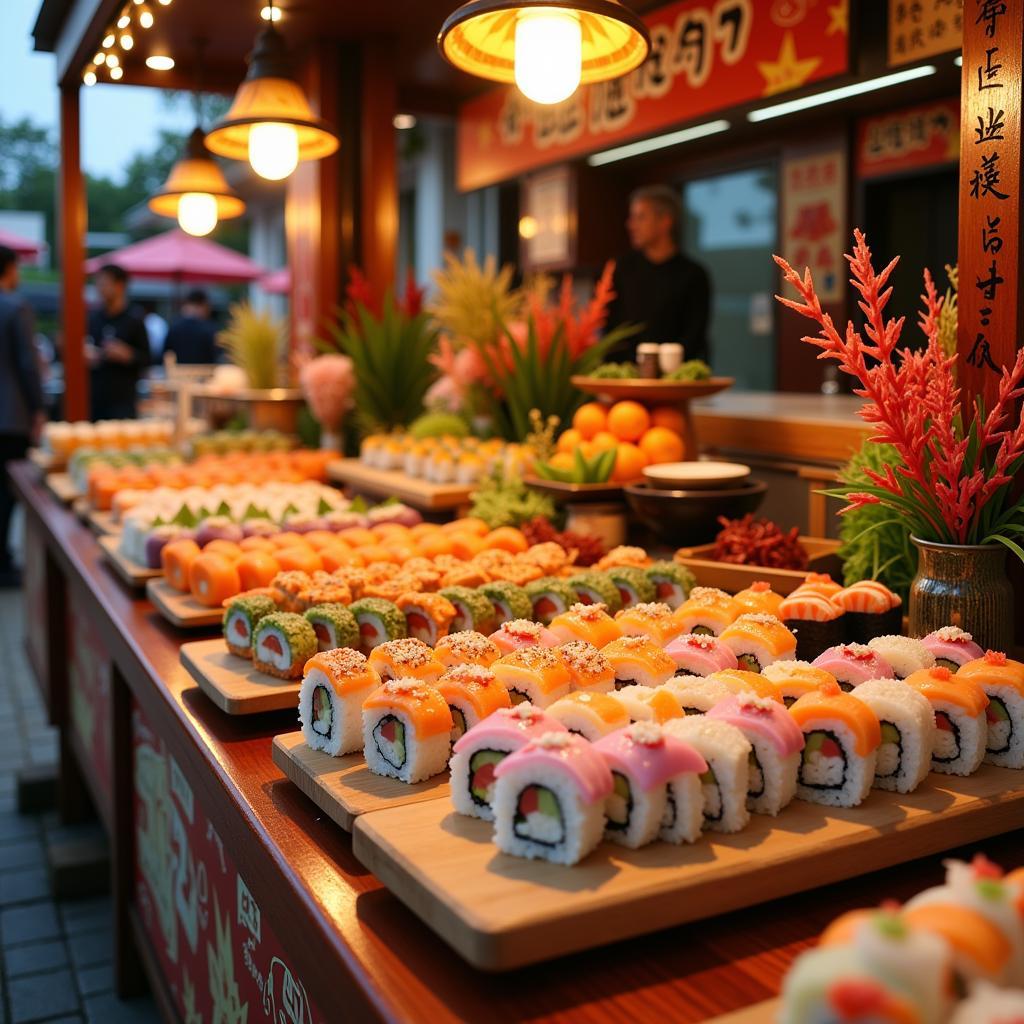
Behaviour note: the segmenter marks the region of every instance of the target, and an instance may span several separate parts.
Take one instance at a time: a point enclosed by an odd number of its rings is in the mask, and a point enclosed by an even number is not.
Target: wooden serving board
[[[773,999],[749,1006],[737,1011],[714,1018],[706,1024],[775,1024],[781,1000]]]
[[[354,830],[354,851],[365,866],[472,965],[486,969],[509,969],[705,918],[863,874],[1018,828],[1024,817],[1024,773],[986,765],[969,779],[931,774],[916,793],[906,796],[874,790],[862,807],[848,810],[826,808],[796,800],[776,818],[756,815],[742,832],[729,836],[708,832],[695,845],[678,847],[658,841],[634,852],[606,842],[577,866],[567,867],[503,855],[491,842],[492,824],[455,814],[448,801],[435,801],[379,811],[360,818]]]
[[[183,593],[168,584],[164,577],[149,579],[146,585],[147,596],[161,616],[178,629],[197,629],[220,625],[222,621],[224,612],[222,608],[212,608],[202,605],[189,594]]]
[[[121,531],[121,525],[115,520],[112,512],[108,511],[90,510],[86,517],[87,524],[98,534],[119,534]]]
[[[295,785],[343,830],[351,832],[356,818],[366,813],[446,798],[441,803],[448,805],[449,786],[447,772],[413,785],[375,774],[369,770],[361,752],[336,758],[309,748],[299,732],[274,737],[272,753],[273,761]]]
[[[82,497],[82,492],[77,489],[71,476],[65,472],[48,473],[44,479],[45,484],[58,500],[67,505],[73,504],[76,499]]]
[[[256,670],[250,661],[229,653],[222,637],[184,643],[179,650],[181,663],[197,683],[200,689],[215,705],[230,715],[246,715],[298,707],[299,681],[279,679]]]
[[[395,497],[416,508],[437,510],[452,509],[468,504],[476,485],[449,483],[433,483],[413,477],[403,472],[394,470],[383,470],[367,466],[354,457],[328,463],[327,474],[331,481],[349,485],[362,492],[383,498]]]
[[[627,378],[602,378],[576,375],[571,377],[571,384],[584,392],[606,396],[614,400],[632,400],[653,403],[678,402],[714,395],[731,387],[736,381],[732,377],[717,377],[696,381],[677,381],[661,379]]]
[[[144,567],[125,557],[119,550],[119,536],[107,534],[99,536],[97,540],[108,562],[122,581],[133,587],[144,587],[149,580],[161,575],[161,570]]]

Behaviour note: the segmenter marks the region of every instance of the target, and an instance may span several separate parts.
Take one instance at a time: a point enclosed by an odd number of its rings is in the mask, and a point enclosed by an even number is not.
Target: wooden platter
[[[363,493],[382,498],[396,497],[407,504],[420,509],[437,510],[455,509],[469,503],[471,494],[476,488],[476,484],[434,483],[419,479],[397,470],[384,470],[367,466],[357,458],[347,458],[328,463],[327,475],[332,482],[346,484]]]
[[[148,580],[146,587],[147,596],[160,615],[178,629],[197,629],[221,625],[224,613],[222,608],[212,608],[202,605],[189,594],[181,592],[168,584],[165,578],[161,577]]]
[[[646,402],[659,404],[685,401],[714,395],[729,388],[736,382],[732,377],[714,377],[700,381],[678,381],[654,379],[608,379],[576,375],[571,377],[571,383],[578,389],[588,393],[606,396],[614,400],[631,399],[642,403]]]
[[[56,498],[64,504],[69,505],[73,504],[76,499],[82,497],[82,492],[77,489],[71,476],[65,472],[55,472],[46,474],[44,481],[45,485]]]
[[[483,969],[505,970],[716,915],[863,874],[1014,829],[1024,817],[1024,773],[985,765],[969,779],[930,774],[917,792],[906,796],[874,790],[861,807],[848,810],[826,808],[796,800],[776,818],[756,815],[742,832],[730,836],[708,833],[695,845],[678,847],[658,841],[634,852],[606,842],[580,864],[570,868],[501,854],[491,842],[492,824],[455,814],[448,801],[434,801],[378,811],[360,818],[354,830],[354,851],[366,867],[472,965]]]
[[[115,521],[112,512],[93,510],[87,498],[79,496],[72,504],[72,509],[79,520],[88,525],[91,530],[98,535],[114,535],[121,533],[121,526]]]
[[[776,1024],[777,1016],[780,1005],[780,1000],[774,999],[755,1004],[734,1012],[713,1018],[706,1024]]]
[[[367,767],[361,752],[335,758],[307,747],[300,732],[275,736],[272,751],[273,761],[295,785],[343,830],[351,832],[356,818],[367,813],[429,801],[438,802],[447,807],[449,791],[447,772],[420,783],[410,785],[372,773]]]
[[[180,649],[180,661],[198,685],[201,691],[218,707],[229,715],[247,715],[298,707],[299,681],[279,679],[254,669],[251,661],[230,654],[222,637],[184,643]]]
[[[162,574],[161,569],[152,569],[142,566],[127,558],[119,551],[120,538],[115,535],[106,534],[98,537],[98,541],[107,561],[121,580],[132,587],[144,587],[148,581]]]

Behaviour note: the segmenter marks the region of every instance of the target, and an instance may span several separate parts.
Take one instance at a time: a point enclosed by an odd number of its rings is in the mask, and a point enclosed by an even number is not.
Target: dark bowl
[[[748,480],[735,487],[721,490],[669,490],[653,488],[645,483],[624,486],[624,492],[631,511],[650,529],[671,546],[695,545],[712,541],[720,530],[719,516],[734,519],[756,511],[763,501],[768,486],[762,481]]]

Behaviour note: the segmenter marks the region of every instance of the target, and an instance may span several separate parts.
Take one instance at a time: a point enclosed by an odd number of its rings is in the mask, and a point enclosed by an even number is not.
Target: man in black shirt
[[[666,186],[649,186],[635,190],[631,195],[627,226],[633,251],[617,261],[613,282],[616,297],[609,308],[607,329],[623,324],[643,324],[643,330],[613,348],[608,360],[635,360],[637,343],[646,342],[674,342],[684,345],[686,359],[708,359],[708,323],[710,311],[711,285],[706,269],[680,252],[678,243],[681,205],[675,192]]]
[[[91,419],[130,418],[136,417],[136,385],[142,370],[150,364],[150,350],[148,336],[142,319],[129,311],[127,297],[128,273],[122,268],[111,263],[100,268],[96,275],[95,282],[102,306],[89,315],[89,342],[85,351],[90,370]]]
[[[164,353],[174,353],[177,362],[183,364],[211,364],[217,361],[219,350],[216,340],[217,330],[211,318],[211,310],[206,292],[196,288],[188,293],[182,306],[181,317],[173,323],[168,332],[164,347]]]

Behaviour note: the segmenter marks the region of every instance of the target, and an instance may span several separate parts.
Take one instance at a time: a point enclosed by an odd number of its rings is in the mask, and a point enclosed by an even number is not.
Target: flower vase
[[[911,585],[909,605],[909,634],[918,638],[944,626],[953,625],[971,633],[975,642],[985,649],[1006,651],[1012,646],[1014,593],[1006,571],[1006,548],[1001,545],[946,545],[911,538],[919,553],[918,571]]]

